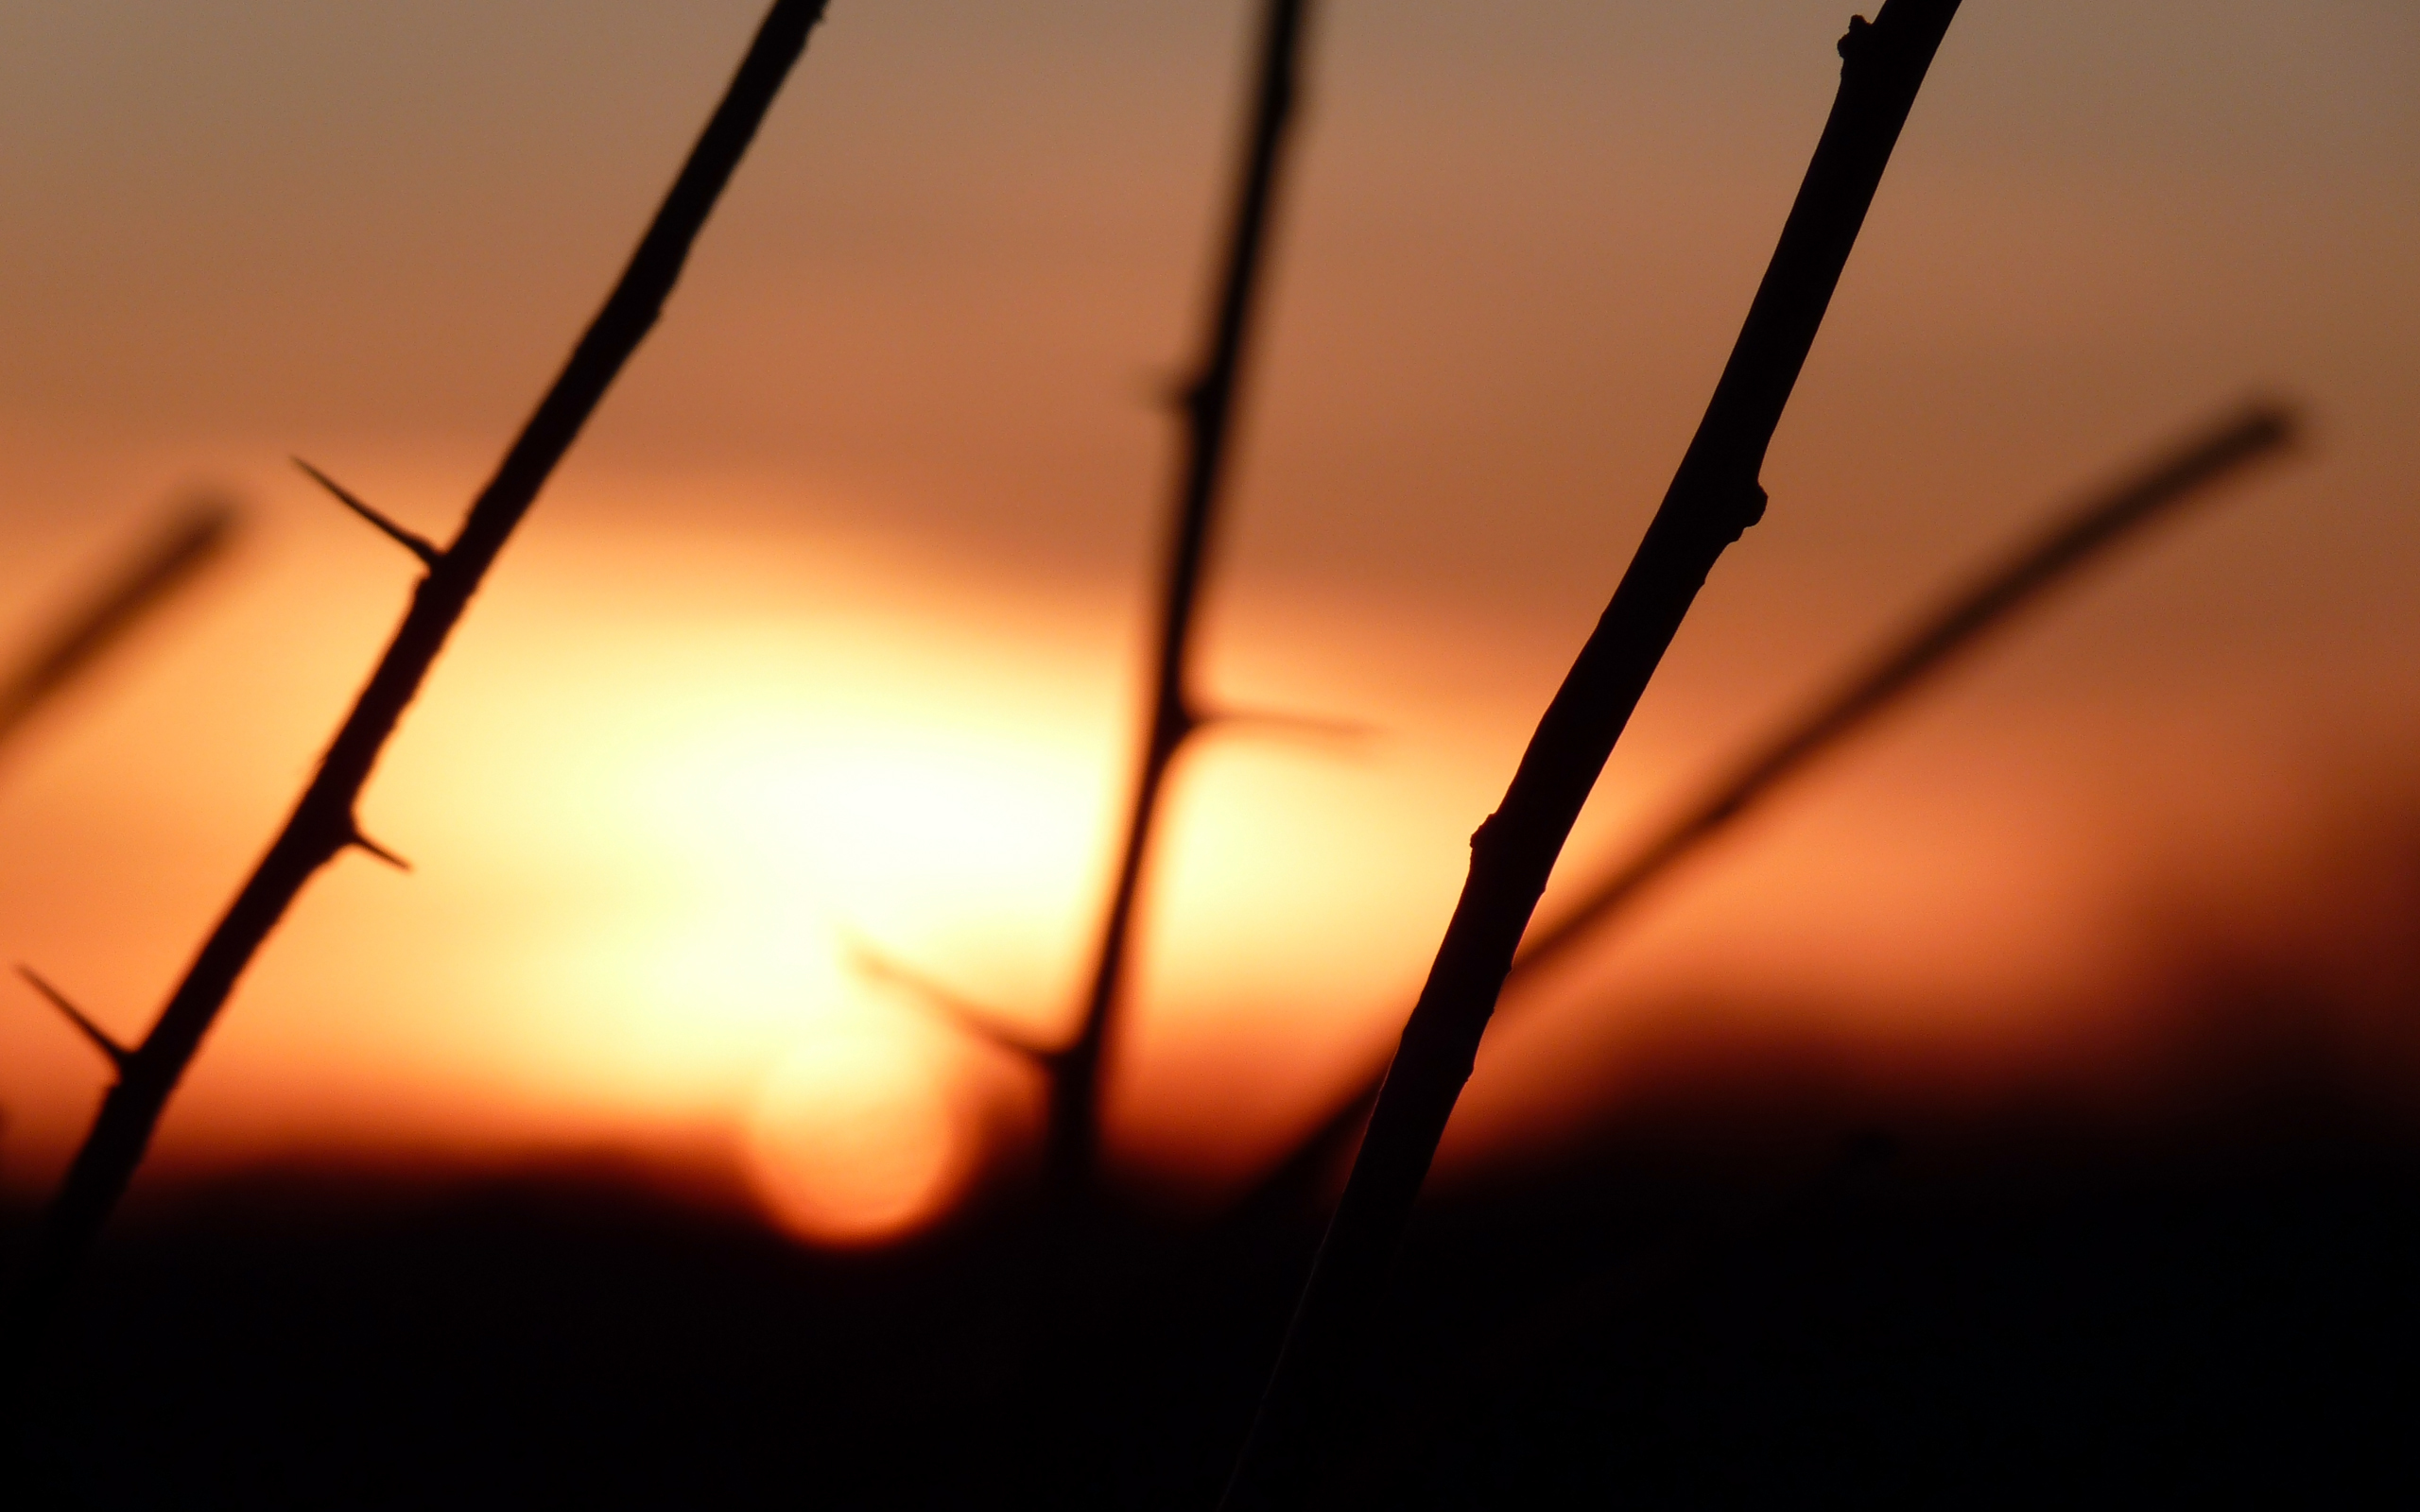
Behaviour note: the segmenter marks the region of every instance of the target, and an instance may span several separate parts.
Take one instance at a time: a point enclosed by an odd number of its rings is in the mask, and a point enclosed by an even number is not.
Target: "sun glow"
[[[767,1080],[752,1114],[747,1143],[750,1177],[773,1216],[800,1236],[827,1245],[867,1244],[891,1238],[934,1217],[954,1197],[975,1162],[965,1101],[932,1046],[921,1043],[915,1025],[863,1013],[830,1018],[810,1030]]]
[[[816,1244],[874,1244],[934,1219],[1039,1132],[1033,1072],[856,958],[867,948],[1044,1044],[1066,1034],[1096,932],[1131,734],[1130,604],[979,594],[933,565],[890,565],[784,527],[688,523],[535,538],[407,720],[364,806],[367,829],[414,860],[409,878],[352,856],[320,878],[252,973],[182,1101],[169,1157],[223,1161],[338,1139],[508,1148],[656,1142],[736,1154],[767,1209]],[[1461,882],[1470,824],[1496,798],[1538,692],[1502,675],[1562,652],[1362,606],[1239,612],[1212,681],[1251,705],[1343,713],[1382,731],[1364,742],[1309,742],[1221,726],[1180,760],[1155,837],[1103,1114],[1112,1160],[1150,1179],[1230,1183],[1270,1156],[1397,1025]],[[2041,731],[2077,724],[2031,715],[1953,740],[1914,732],[1865,753],[1690,872],[1624,935],[1610,973],[1571,984],[1599,1006],[1492,1050],[1461,1125],[1498,1146],[1542,1118],[1539,1088],[1592,1108],[1629,1054],[1614,1024],[1662,987],[1831,1014],[1858,1004],[1877,1040],[1943,1001],[2100,1003],[2049,967],[2105,972],[2109,949],[2066,920],[2112,916],[2077,880],[2112,869],[2079,750],[2046,747]],[[0,813],[18,868],[0,881],[15,948],[124,1025],[160,990],[269,825],[381,627],[344,616],[400,596],[391,581],[329,576],[317,549],[268,558],[252,591],[167,650],[143,698],[104,705],[26,754]],[[90,1049],[49,1018],[0,1018],[9,1181],[44,1182],[91,1113]],[[1640,793],[1671,791],[1692,721],[1668,697],[1606,784],[1621,814],[1575,842],[1575,858],[1617,850]],[[2250,766],[2214,776],[2238,821],[2290,782]],[[1434,675],[1417,687],[1371,670],[1391,656]],[[2166,737],[2206,772],[2221,741]],[[289,627],[325,619],[346,632],[298,639]],[[1956,1032],[2001,1034],[1978,1012]]]
[[[817,1244],[857,1245],[891,1238],[939,1214],[982,1164],[987,1143],[980,1046],[864,966],[865,950],[1001,1002],[1010,1020],[1022,1008],[1036,1034],[1056,1032],[1071,911],[1086,902],[1102,804],[1083,732],[965,699],[925,697],[932,671],[901,664],[842,670],[768,651],[759,629],[756,644],[685,647],[689,678],[639,677],[622,661],[614,698],[575,697],[562,709],[558,737],[618,706],[655,709],[645,728],[591,728],[582,807],[613,816],[612,853],[592,858],[597,879],[631,894],[617,924],[596,917],[528,963],[527,989],[589,1019],[590,1074],[648,1106],[677,1106],[711,1081],[723,1085],[752,1184],[782,1225]],[[957,717],[902,717],[903,686]],[[543,784],[542,802],[567,801],[561,783]]]

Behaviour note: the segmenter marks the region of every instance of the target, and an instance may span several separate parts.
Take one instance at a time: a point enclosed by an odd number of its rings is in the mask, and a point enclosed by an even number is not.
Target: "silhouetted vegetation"
[[[379,755],[495,557],[658,316],[700,230],[824,8],[823,0],[777,0],[619,281],[449,543],[440,551],[331,484],[340,500],[407,547],[425,568],[406,613],[280,833],[204,944],[152,1028],[138,1044],[112,1056],[117,1077],[44,1216],[0,1345],[11,1357],[0,1366],[13,1376],[29,1372],[53,1306],[139,1167],[165,1106],[246,967],[311,876],[348,847],[396,859],[362,833],[354,811]]]
[[[1284,162],[1301,92],[1302,56],[1311,0],[1270,0],[1265,9],[1235,199],[1215,276],[1201,352],[1172,397],[1183,424],[1183,449],[1171,502],[1144,727],[1105,914],[1073,1035],[1061,1044],[1046,1044],[1002,1027],[999,1014],[856,941],[859,967],[874,977],[895,982],[972,1031],[1037,1063],[1047,1078],[1043,1181],[1062,1200],[1091,1182],[1098,1163],[1104,1060],[1114,1035],[1147,857],[1167,776],[1179,751],[1204,728],[1228,720],[1295,722],[1288,716],[1233,711],[1209,704],[1196,685],[1192,646],[1198,606],[1220,506]]]
[[[1543,716],[1499,808],[1473,833],[1471,873],[1404,1033],[1224,1505],[1235,1508],[1300,1505],[1336,1383],[1363,1329],[1522,936],[1561,850],[1623,727],[1718,556],[1763,515],[1762,461],[1924,77],[1957,9],[1957,0],[1889,0],[1872,24],[1856,18],[1841,43],[1841,87],[1767,271],[1696,434],[1613,599]]]
[[[1163,787],[1191,735],[1238,714],[1204,694],[1194,649],[1298,111],[1312,0],[1266,0],[1241,155],[1200,349],[1174,403],[1182,424],[1137,760],[1075,1034],[1046,1044],[860,941],[857,961],[1043,1071],[1042,1203],[992,1193],[893,1247],[822,1253],[774,1233],[734,1172],[603,1157],[513,1167],[303,1164],[127,1192],[176,1088],[252,958],[313,875],[348,848],[403,866],[354,819],[365,783],[488,570],[661,312],[692,247],[826,5],[778,0],[614,288],[449,543],[419,534],[307,461],[299,467],[424,568],[406,613],[282,829],[142,1040],[120,1044],[46,977],[23,974],[109,1061],[117,1078],[47,1210],[0,1212],[15,1277],[5,1408],[27,1500],[92,1507],[888,1505],[1428,1507],[1884,1501],[2119,1503],[2215,1492],[2333,1503],[2420,1482],[2401,1407],[2420,1339],[2419,1039],[2369,1022],[2409,1009],[2412,971],[2362,999],[2331,976],[2184,948],[2155,1065],[2162,1117],[2135,1122],[2053,1076],[2020,1076],[1963,1100],[1845,1074],[1785,1032],[1687,1030],[1634,1048],[1632,1083],[1553,1158],[1424,1197],[1431,1161],[1500,996],[1598,932],[1655,878],[2094,559],[2293,438],[2286,409],[2251,405],[2095,493],[1956,592],[1727,771],[1541,929],[1531,918],[1580,812],[1710,568],[1765,510],[1764,456],[1958,0],[1892,0],[1841,40],[1841,89],[1728,362],[1637,553],[1536,730],[1500,806],[1472,836],[1469,878],[1385,1076],[1356,1089],[1245,1201],[1189,1222],[1134,1211],[1099,1183],[1103,1070],[1117,1038]],[[226,516],[192,516],[0,685],[0,739],[219,547]],[[2406,917],[2420,904],[2420,844],[2398,833],[2390,881],[2326,879]],[[1654,1004],[1683,1025],[1748,1022],[1739,1003]],[[1333,1216],[1312,1198],[1368,1125]]]
[[[1888,1499],[2116,1506],[2212,1492],[2319,1503],[2392,1497],[2420,1477],[2401,1412],[2420,1335],[2420,1164],[2407,1092],[2350,1054],[2315,1062],[2239,1054],[2248,1018],[2285,1037],[2336,1010],[2308,988],[2272,983],[2260,995],[2189,1004],[2206,1028],[2178,1042],[2204,1070],[2156,1132],[2073,1103],[2011,1096],[1958,1110],[1831,1080],[1788,1040],[1666,1052],[1567,1160],[1426,1203],[1387,1284],[1388,1331],[1354,1367],[1318,1504],[1397,1508]],[[903,1505],[1202,1506],[1215,1498],[1318,1228],[1302,1213],[1195,1228],[1101,1208],[996,1208],[889,1251],[821,1254],[779,1238],[740,1204],[668,1195],[663,1174],[610,1163],[509,1171],[302,1169],[256,1173],[139,1198],[93,1267],[101,1306],[78,1310],[36,1418],[43,1473],[64,1503],[106,1507]]]
[[[2282,409],[2257,404],[2176,448],[2057,519],[1880,648],[1830,693],[1761,741],[1718,781],[1588,885],[1550,925],[1527,933],[1507,974],[1497,1012],[1521,1001],[1517,990],[1578,945],[1602,933],[1633,899],[1805,768],[1906,700],[1974,646],[2055,586],[2158,519],[2166,518],[2237,470],[2290,443],[2294,421]],[[1301,1205],[1350,1152],[1376,1100],[1388,1067],[1380,1062],[1271,1170],[1249,1202]]]

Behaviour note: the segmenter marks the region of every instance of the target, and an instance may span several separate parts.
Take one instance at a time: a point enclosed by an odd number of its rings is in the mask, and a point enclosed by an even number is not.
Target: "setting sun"
[[[750,1121],[748,1147],[750,1176],[773,1213],[786,1228],[815,1242],[846,1245],[882,1240],[930,1217],[945,1204],[970,1166],[969,1132],[959,1090],[948,1084],[942,1057],[907,1025],[864,1015],[832,1015],[808,1028],[766,1082]]]
[[[2394,1412],[2420,1349],[2420,517],[2419,15],[2406,0],[1727,0],[1664,8],[1578,0],[361,0],[0,6],[0,1502],[84,1505],[1209,1507],[1610,1504],[2193,1498],[2196,1483],[2331,1503],[2377,1458],[2420,1470]]]

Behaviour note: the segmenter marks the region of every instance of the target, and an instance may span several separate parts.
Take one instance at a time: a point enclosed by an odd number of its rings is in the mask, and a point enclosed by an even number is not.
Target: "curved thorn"
[[[369,838],[355,826],[349,833],[346,843],[404,872],[410,872],[413,868],[408,861]]]
[[[441,558],[441,551],[428,540],[397,524],[302,458],[294,455],[290,460],[353,512],[412,553],[428,568],[435,569]]]
[[[61,992],[28,967],[21,963],[18,967],[19,974],[54,1006],[103,1054],[121,1075],[126,1074],[134,1053],[117,1041],[80,1010]]]
[[[856,931],[842,927],[838,932],[853,969],[869,980],[885,982],[906,989],[908,997],[961,1029],[1027,1059],[1046,1063],[1057,1057],[1059,1051],[1003,1024],[996,1010],[960,994],[880,952]]]

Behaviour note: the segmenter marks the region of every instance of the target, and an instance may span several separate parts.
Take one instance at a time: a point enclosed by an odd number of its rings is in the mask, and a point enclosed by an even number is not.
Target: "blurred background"
[[[502,559],[372,782],[364,818],[411,875],[349,854],[314,884],[246,980],[169,1115],[149,1180],[296,1158],[490,1160],[600,1148],[743,1176],[795,1232],[839,1244],[901,1234],[1018,1166],[1040,1109],[1030,1071],[850,964],[863,939],[1044,1037],[1072,1026],[1127,777],[1174,429],[1159,399],[1191,345],[1234,156],[1251,8],[1060,0],[999,7],[836,4],[652,336]],[[2407,1051],[2419,867],[2420,500],[2420,14],[2392,0],[1975,3],[1936,62],[1768,462],[1771,511],[1719,567],[1607,772],[1564,868],[1598,860],[1907,612],[2048,509],[2249,393],[2304,404],[2308,446],[2118,560],[1678,876],[1486,1049],[1440,1165],[1447,1182],[1500,1177],[1588,1136],[1685,1042],[1767,1042],[1829,1076],[1952,1107],[2046,1097],[2156,1115],[2196,985],[2251,971],[2318,984],[2304,1033],[2374,1062]],[[1216,732],[1183,756],[1154,858],[1107,1127],[1121,1187],[1187,1211],[1214,1205],[1262,1168],[1392,1036],[1462,880],[1466,843],[1628,558],[1712,388],[1835,91],[1838,3],[1340,0],[1325,7],[1205,625],[1204,683],[1227,699],[1369,724],[1358,742]],[[251,526],[228,563],[0,752],[0,958],[29,961],[124,1037],[141,1031],[279,819],[402,610],[415,568],[287,465],[300,454],[412,527],[445,538],[615,273],[758,17],[753,0],[95,4],[0,10],[0,644],[27,644],[193,487],[239,495]],[[104,1067],[29,991],[0,1006],[0,1187],[44,1191],[94,1108]]]

